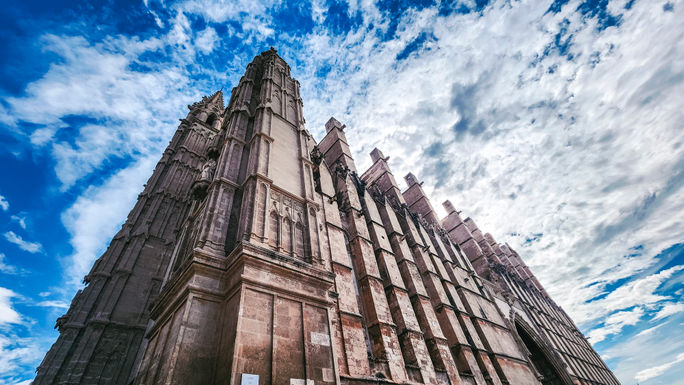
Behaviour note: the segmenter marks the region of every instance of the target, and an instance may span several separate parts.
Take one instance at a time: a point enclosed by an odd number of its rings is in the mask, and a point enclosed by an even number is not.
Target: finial
[[[383,153],[377,147],[373,149],[370,154],[372,161],[375,162],[381,159],[386,162],[388,161],[390,157],[389,156],[385,157]]]
[[[409,172],[404,178],[408,186],[409,187],[410,187],[415,184],[419,184],[422,185],[422,182],[418,182],[418,180],[416,176],[413,173]]]
[[[338,130],[343,130],[346,126],[341,123],[336,119],[332,116],[325,125],[326,131],[326,133],[329,132],[335,128],[340,129]]]

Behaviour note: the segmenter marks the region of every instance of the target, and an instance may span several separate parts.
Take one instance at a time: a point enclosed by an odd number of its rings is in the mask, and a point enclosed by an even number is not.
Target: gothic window
[[[306,253],[304,228],[299,220],[295,227],[295,252],[299,258],[306,258]]]
[[[318,223],[314,209],[310,209],[310,220],[309,222],[312,230],[313,230],[311,234],[313,238],[311,242],[312,249],[311,254],[312,257],[317,258],[320,262],[320,257],[319,253],[320,243],[318,231]]]
[[[279,93],[279,91],[274,91],[273,95],[272,96],[272,104],[271,102],[273,112],[276,114],[280,115],[282,112],[282,108],[281,101]]]
[[[265,235],[265,222],[267,198],[266,184],[260,183],[258,188],[258,192],[256,208],[256,227],[253,231],[258,235],[264,237]]]
[[[291,99],[289,99],[287,106],[287,120],[295,124],[296,124],[297,120],[296,113],[296,109],[295,102]]]
[[[206,124],[210,126],[213,126],[214,122],[216,121],[217,117],[214,113],[210,114],[206,121]]]
[[[516,330],[529,353],[529,358],[532,364],[540,375],[542,376],[542,385],[563,385],[565,382],[562,378],[553,362],[553,357],[548,354],[548,348],[545,349],[542,345],[538,344],[538,338],[533,337],[533,332],[527,327],[526,327],[516,320],[515,322]]]
[[[292,223],[290,217],[285,217],[283,221],[282,242],[282,248],[285,253],[291,253],[292,249]]]
[[[269,245],[275,248],[278,247],[279,227],[280,220],[278,215],[276,211],[272,211],[270,215],[269,224]]]

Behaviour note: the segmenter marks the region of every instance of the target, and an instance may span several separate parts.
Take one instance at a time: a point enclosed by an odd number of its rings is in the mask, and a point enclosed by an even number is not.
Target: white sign
[[[306,385],[306,381],[303,379],[297,379],[291,378],[290,381],[290,385]]]
[[[314,332],[313,331],[310,333],[311,339],[311,343],[316,345],[329,346],[330,346],[330,340],[328,335],[324,333]]]
[[[241,385],[259,385],[259,376],[260,375],[243,373],[241,379]]]

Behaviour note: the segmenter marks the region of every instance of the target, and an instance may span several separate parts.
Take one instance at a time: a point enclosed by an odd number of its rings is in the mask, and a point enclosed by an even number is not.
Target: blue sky
[[[556,301],[567,310],[624,384],[676,384],[684,376],[684,99],[684,4],[680,1],[643,0],[465,1],[225,1],[138,1],[5,2],[0,18],[0,141],[0,385],[26,383],[57,335],[52,326],[81,286],[81,279],[119,228],[189,104],[218,89],[231,90],[254,55],[274,45],[301,83],[308,129],[320,140],[330,115],[345,123],[360,170],[370,166],[369,151],[376,146],[385,151],[397,176],[412,171],[421,178],[436,207],[447,198],[493,236],[518,250]]]

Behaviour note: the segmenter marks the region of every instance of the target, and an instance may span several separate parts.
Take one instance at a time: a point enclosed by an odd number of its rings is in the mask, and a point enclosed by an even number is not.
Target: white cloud
[[[27,225],[26,224],[26,217],[23,215],[18,214],[16,215],[12,215],[10,218],[10,219],[18,224],[21,228],[25,230]]]
[[[195,42],[195,44],[202,53],[207,54],[211,53],[215,46],[218,41],[218,36],[214,28],[208,27],[206,29],[198,33]]]
[[[6,288],[0,287],[0,325],[9,324],[18,324],[22,322],[22,319],[20,315],[12,306],[12,298],[19,296],[15,292],[11,290]],[[2,368],[0,368],[0,372],[2,372]],[[0,339],[0,343],[2,342]]]
[[[8,231],[3,234],[7,241],[16,245],[23,250],[32,253],[40,253],[43,249],[41,244],[37,242],[30,242],[23,239],[23,238],[12,231]]]
[[[21,329],[30,328],[33,321],[24,317],[14,308],[13,303],[14,299],[22,299],[21,295],[9,289],[0,287],[0,385],[23,383],[32,374],[34,369],[47,349],[49,343],[44,336],[37,336],[42,333],[31,334],[31,338],[22,337],[19,333]],[[54,337],[50,336],[49,341]]]
[[[21,338],[11,333],[6,335],[0,334],[0,384],[5,385],[12,385],[27,384],[31,381],[26,379],[25,373],[31,373],[30,367],[38,364],[46,348],[35,338]]]
[[[46,301],[41,301],[37,303],[36,302],[36,306],[46,307],[50,307],[64,309],[68,309],[70,305],[63,301],[55,300],[48,300]]]
[[[6,274],[13,275],[18,274],[18,271],[16,267],[5,263],[5,259],[6,257],[4,253],[0,253],[0,272]]]
[[[684,311],[684,303],[675,303],[671,302],[665,304],[652,319],[653,321],[663,319],[670,316]]]
[[[604,343],[602,354],[610,357],[608,363],[622,384],[633,384],[637,382],[635,378],[639,372],[649,368],[656,367],[673,360],[684,351],[684,329],[681,324],[682,319],[681,315],[675,316],[670,320],[663,322],[659,325],[644,332],[625,338],[615,338],[613,343],[608,344]],[[672,384],[677,383],[684,374],[684,366],[673,367],[656,380],[648,380],[639,382],[643,385]]]
[[[27,380],[23,381],[17,382],[13,385],[29,385],[34,381],[32,380]]]
[[[398,25],[396,39],[381,43],[377,33],[361,33],[377,19],[364,19],[364,25],[340,38],[320,30],[286,52],[301,63],[292,69],[301,82],[308,128],[320,139],[324,122],[333,114],[347,126],[347,135],[360,171],[369,165],[368,153],[375,145],[391,156],[390,164],[399,179],[410,170],[420,177],[438,212],[442,201],[449,198],[482,228],[519,251],[551,294],[579,323],[590,323],[622,308],[628,301],[611,296],[608,310],[584,302],[603,294],[608,284],[631,277],[655,265],[654,255],[684,238],[684,220],[677,214],[684,211],[684,131],[680,130],[684,114],[679,94],[684,94],[683,67],[677,53],[683,50],[684,35],[677,25],[683,6],[668,14],[646,2],[637,2],[623,14],[621,25],[597,32],[595,20],[575,14],[579,1],[570,1],[559,14],[546,13],[550,2],[496,2],[479,14],[438,17],[433,9],[405,12]],[[436,40],[399,63],[394,58],[421,33],[433,34]],[[569,52],[573,59],[560,55],[554,44],[561,22],[572,36]],[[325,79],[317,79],[315,70],[328,64],[332,68]],[[664,299],[646,290],[637,296],[651,302]],[[525,243],[532,234],[542,234],[537,242]]]
[[[0,196],[0,209],[4,210],[2,211],[7,211],[9,208],[9,203],[5,197],[1,195]]]
[[[45,49],[61,57],[61,61],[52,65],[44,76],[28,85],[24,96],[6,98],[15,121],[31,122],[40,128],[26,134],[37,148],[48,146],[56,162],[55,171],[65,191],[84,177],[103,166],[105,161],[118,158],[126,159],[159,152],[168,139],[185,104],[200,97],[198,91],[186,88],[188,78],[182,62],[176,64],[160,63],[141,59],[141,54],[156,52],[171,41],[167,37],[164,41],[154,38],[143,40],[121,37],[111,37],[100,43],[92,44],[81,37],[47,35],[42,38]],[[70,132],[67,140],[53,140],[57,133],[71,128],[60,119],[69,116],[88,117],[84,124],[75,123],[76,136]],[[154,70],[138,71],[137,66]],[[186,91],[178,92],[179,87]]]
[[[656,294],[656,290],[665,282],[678,273],[684,270],[684,265],[678,265],[670,268],[627,283],[618,287],[601,299],[582,304],[576,308],[576,314],[582,320],[595,320],[618,310],[625,309],[638,305],[652,307],[658,303],[670,299],[670,296]]]
[[[636,334],[635,337],[637,337],[647,335],[653,333],[660,328],[665,325],[665,323],[661,323],[661,324],[655,326],[647,329],[645,329]]]
[[[632,310],[617,312],[607,317],[602,327],[594,329],[589,332],[588,337],[593,344],[603,341],[608,336],[620,333],[624,327],[637,324],[638,322],[644,314],[643,308],[639,307]]]
[[[121,170],[106,181],[103,185],[90,187],[78,198],[74,204],[63,213],[62,220],[71,236],[70,242],[73,248],[73,253],[64,260],[67,282],[71,288],[79,285],[83,277],[89,270],[124,221],[128,212],[132,209],[138,193],[142,190],[143,184],[150,175],[159,156],[154,155],[140,160],[131,167]]]
[[[241,37],[248,40],[252,40],[256,38],[264,39],[264,38],[272,35],[274,31],[271,26],[272,22],[266,11],[279,2],[272,1],[257,1],[251,0],[223,1],[199,0],[193,0],[176,3],[174,6],[175,11],[179,13],[188,13],[202,16],[205,20],[217,23],[224,23],[228,21],[239,21],[243,30],[247,33]]]
[[[677,355],[676,359],[661,365],[642,370],[637,373],[635,377],[635,381],[645,381],[649,379],[657,377],[663,374],[673,366],[681,362],[684,362],[684,353]]]

